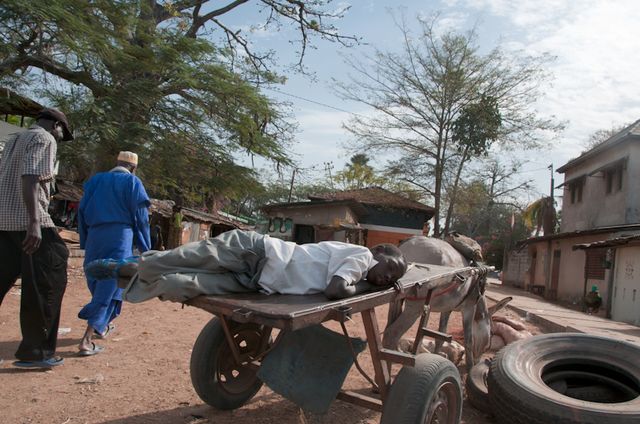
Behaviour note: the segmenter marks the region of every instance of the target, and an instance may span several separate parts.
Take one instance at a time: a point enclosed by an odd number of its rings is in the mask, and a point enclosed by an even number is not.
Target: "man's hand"
[[[331,300],[335,300],[350,297],[363,292],[371,290],[374,287],[365,280],[362,280],[354,284],[350,284],[345,280],[338,276],[333,276],[329,284],[324,293]]]
[[[42,239],[41,229],[39,221],[31,221],[27,227],[26,236],[22,243],[22,247],[25,253],[30,255],[36,252],[40,246]]]
[[[40,220],[38,219],[37,206],[39,176],[35,175],[23,175],[21,180],[22,184],[22,195],[27,211],[29,219],[29,223],[27,227],[26,235],[22,246],[25,253],[30,254],[34,253],[40,246],[42,238],[40,226]]]

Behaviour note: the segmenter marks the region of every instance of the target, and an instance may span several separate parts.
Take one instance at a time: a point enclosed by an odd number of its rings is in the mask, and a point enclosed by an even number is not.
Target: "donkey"
[[[445,333],[451,311],[462,311],[466,368],[470,370],[490,344],[491,330],[491,315],[506,305],[512,298],[505,298],[489,309],[484,295],[484,282],[475,277],[471,277],[462,282],[454,281],[449,285],[433,293],[430,302],[430,311],[440,312],[439,331]],[[439,239],[422,236],[414,236],[402,242],[399,247],[408,262],[416,262],[426,264],[439,265],[459,268],[469,266],[469,261],[460,253],[448,243]],[[383,336],[383,344],[385,348],[395,349],[400,339],[404,334],[422,314],[424,310],[424,300],[416,299],[406,299],[403,311],[396,317],[390,307],[388,323]],[[437,340],[435,347],[436,353],[442,347],[442,341]]]

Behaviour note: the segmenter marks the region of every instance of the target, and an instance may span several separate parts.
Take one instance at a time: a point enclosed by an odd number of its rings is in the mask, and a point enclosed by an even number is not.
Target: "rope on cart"
[[[357,356],[353,347],[351,339],[348,334],[347,329],[343,321],[339,321],[341,326],[348,345],[354,360],[354,363],[357,369],[360,373],[371,385],[374,391],[379,392],[379,387],[371,377],[367,375],[360,365],[358,361]]]

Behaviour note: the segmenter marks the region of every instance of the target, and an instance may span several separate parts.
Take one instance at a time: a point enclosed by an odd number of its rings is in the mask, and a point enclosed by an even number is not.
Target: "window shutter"
[[[587,249],[586,251],[585,277],[589,279],[595,279],[604,280],[605,274],[605,269],[604,264],[606,252],[606,249]]]

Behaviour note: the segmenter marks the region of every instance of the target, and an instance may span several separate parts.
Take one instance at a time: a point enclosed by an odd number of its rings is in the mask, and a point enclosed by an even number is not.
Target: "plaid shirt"
[[[26,175],[36,175],[40,177],[37,196],[37,212],[41,227],[56,227],[48,212],[50,196],[50,188],[54,173],[54,165],[57,148],[56,142],[53,136],[42,128],[36,125],[32,125],[29,130],[18,133],[13,136],[6,142],[0,162],[0,231],[23,231],[27,229],[29,218],[22,194],[22,187],[21,176]]]

